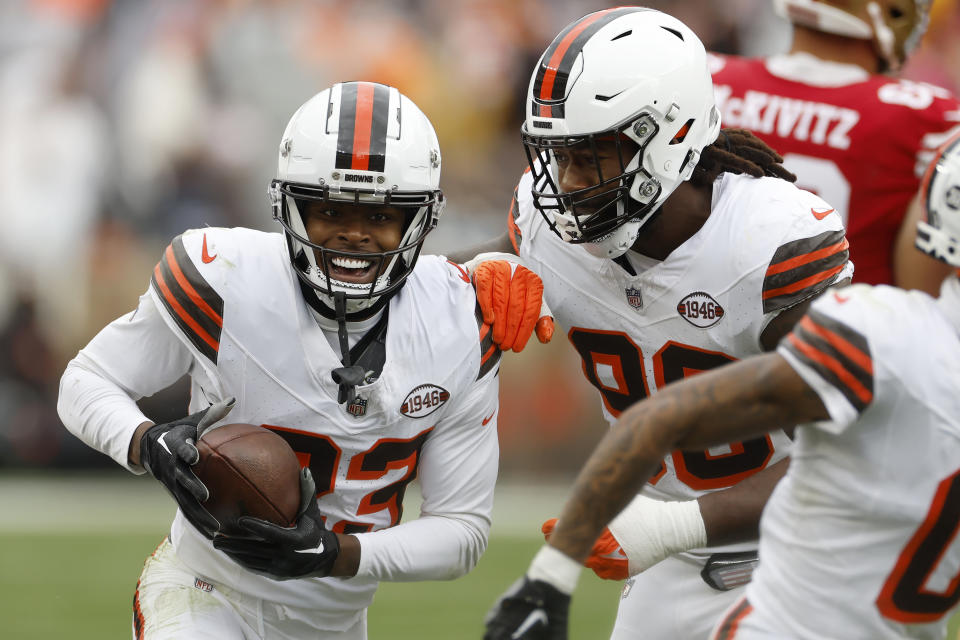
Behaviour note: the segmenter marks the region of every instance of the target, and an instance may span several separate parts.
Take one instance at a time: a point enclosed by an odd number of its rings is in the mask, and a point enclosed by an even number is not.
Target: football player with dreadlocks
[[[754,437],[797,423],[791,466],[766,506],[761,524],[760,564],[744,593],[718,621],[711,640],[740,640],[853,638],[942,640],[960,599],[960,396],[956,393],[960,377],[960,135],[948,141],[935,158],[922,184],[924,214],[915,231],[916,247],[951,267],[937,299],[922,292],[859,284],[819,297],[774,353],[762,354],[676,384],[626,410],[586,463],[545,552],[538,555],[514,597],[507,595],[490,625],[488,638],[565,640],[569,590],[598,533],[653,473],[657,474],[663,456],[673,449],[691,450]],[[690,637],[647,634],[637,638]]]
[[[960,126],[960,101],[944,88],[895,78],[927,27],[931,0],[773,0],[776,9],[793,23],[793,42],[789,53],[765,58],[747,58],[719,54],[709,58],[723,125],[750,129],[784,156],[784,166],[798,176],[798,185],[817,193],[832,205],[844,221],[852,258],[857,266],[857,281],[922,289],[935,296],[949,267],[915,250],[913,240],[920,213],[917,192],[922,173],[934,151]]]
[[[638,7],[620,7],[591,13],[567,26],[545,50],[530,80],[522,136],[530,163],[516,190],[506,223],[508,234],[483,249],[515,252],[543,279],[544,296],[583,361],[583,373],[600,394],[604,416],[612,424],[627,407],[674,381],[775,347],[816,295],[852,276],[842,222],[828,202],[796,187],[775,151],[745,130],[722,130],[703,44],[686,25],[665,13]],[[613,638],[705,638],[722,611],[738,597],[756,560],[757,526],[764,502],[787,466],[788,435],[778,432],[708,450],[676,451],[667,456],[636,499],[604,533],[587,562],[603,577],[626,579]],[[489,637],[510,637],[524,621],[503,612]],[[569,594],[573,577],[552,582]],[[534,565],[535,572],[554,567],[547,557]],[[522,589],[517,598],[540,596]]]
[[[394,88],[368,82],[346,82],[320,92],[293,114],[280,143],[277,176],[268,191],[282,234],[241,229],[202,228],[182,233],[167,247],[137,308],[106,327],[70,362],[62,378],[58,409],[67,428],[135,474],[149,471],[172,493],[179,507],[168,538],[146,561],[134,600],[133,630],[136,638],[327,638],[366,639],[366,611],[380,580],[447,580],[468,573],[485,549],[498,462],[497,426],[499,347],[466,271],[439,256],[419,256],[424,239],[437,223],[445,202],[439,187],[441,156],[434,128],[417,106]],[[198,461],[197,441],[204,430],[222,424],[229,413],[229,421],[267,426],[288,440],[303,464],[300,515],[289,529],[248,517],[239,521],[247,536],[222,536],[221,525],[202,505],[210,493],[190,468]],[[541,309],[534,276],[505,262],[506,274],[491,274],[496,262],[474,272],[500,289],[525,272],[526,306],[498,331],[518,351],[533,330]],[[152,424],[133,402],[166,387],[185,374],[191,375],[191,416],[167,424]],[[420,518],[399,525],[407,483],[418,477],[424,499]]]

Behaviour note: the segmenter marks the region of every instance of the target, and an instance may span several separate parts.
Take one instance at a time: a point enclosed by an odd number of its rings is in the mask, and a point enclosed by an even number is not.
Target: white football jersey
[[[402,289],[390,299],[385,364],[378,379],[356,388],[361,401],[348,406],[337,403],[338,389],[330,371],[343,365],[305,301],[297,278],[290,266],[283,236],[244,229],[204,229],[188,231],[174,240],[155,269],[149,291],[137,311],[109,326],[82,351],[80,361],[92,363],[136,397],[158,390],[141,370],[153,361],[167,379],[190,371],[192,382],[191,412],[230,396],[237,402],[223,422],[263,424],[286,438],[316,480],[320,510],[332,531],[358,534],[363,552],[357,577],[277,581],[249,573],[213,547],[178,511],[170,534],[178,556],[200,576],[256,597],[309,612],[309,623],[322,628],[347,628],[372,600],[378,579],[442,579],[458,575],[456,566],[474,561],[485,545],[498,462],[496,419],[499,353],[479,318],[473,286],[460,268],[437,256],[422,256]],[[134,339],[118,337],[124,323],[138,323],[141,313],[155,318],[142,333],[172,333],[190,352],[186,363],[164,351],[140,353]],[[398,528],[406,486],[417,476],[422,487],[424,517]],[[477,533],[463,548],[443,541],[464,534],[453,531],[447,522],[432,529],[424,525],[433,515],[473,521]],[[108,438],[90,435],[84,439],[101,449]],[[125,449],[113,456],[125,464]],[[419,543],[410,539],[419,530]]]
[[[960,282],[951,277],[938,300],[917,291],[908,292],[885,286],[855,285],[821,297],[777,349],[821,397],[833,420],[798,427],[788,475],[779,483],[764,512],[761,525],[760,564],[746,592],[738,633],[719,638],[787,637],[808,639],[855,638],[878,640],[909,638],[943,638],[947,619],[960,598],[960,394]]]
[[[624,268],[624,259],[616,261],[592,256],[581,246],[565,243],[550,229],[531,201],[531,174],[525,173],[518,187],[509,218],[509,234],[520,255],[541,275],[548,304],[582,358],[585,377],[601,393],[604,415],[612,425],[622,411],[670,382],[761,352],[760,335],[771,319],[781,311],[806,300],[852,272],[841,220],[822,199],[783,180],[722,174],[713,187],[712,211],[702,228],[661,262],[650,261],[645,270],[634,257],[634,276]],[[791,442],[781,431],[771,435],[702,452],[674,452],[664,460],[659,472],[648,483],[645,494],[665,500],[691,499],[713,490],[724,489],[784,458]]]

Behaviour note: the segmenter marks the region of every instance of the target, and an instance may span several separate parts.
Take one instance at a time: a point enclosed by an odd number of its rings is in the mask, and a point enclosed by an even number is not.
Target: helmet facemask
[[[334,191],[328,186],[317,187],[275,180],[271,183],[270,195],[274,216],[283,226],[293,267],[301,282],[311,289],[322,306],[317,311],[333,318],[336,294],[342,294],[346,304],[346,320],[353,321],[368,317],[380,309],[387,300],[402,287],[417,260],[425,238],[436,226],[443,203],[442,193],[438,191],[407,192],[360,189],[350,190],[341,188]],[[309,240],[303,217],[308,202],[353,204],[374,209],[387,206],[405,211],[405,226],[399,245],[394,249],[371,253],[345,251],[324,247]],[[377,276],[369,283],[346,282],[331,276],[330,265],[333,258],[369,261]]]
[[[646,144],[659,130],[656,120],[647,113],[625,125],[602,133],[574,136],[539,136],[523,131],[522,137],[533,178],[532,194],[535,206],[547,222],[548,226],[566,242],[584,245],[600,254],[595,245],[614,245],[621,249],[616,255],[622,255],[635,241],[640,228],[652,215],[661,190],[660,181],[643,169],[642,158]],[[591,160],[587,163],[596,168],[595,178],[590,186],[570,191],[561,191],[557,156],[569,153],[578,154]],[[604,152],[616,158],[616,173],[605,175],[601,158],[601,144]],[[627,233],[616,233],[622,229]]]

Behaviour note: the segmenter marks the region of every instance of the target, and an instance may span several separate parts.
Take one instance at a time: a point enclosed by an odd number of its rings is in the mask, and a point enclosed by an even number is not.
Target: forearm
[[[358,534],[360,556],[356,574],[386,581],[449,580],[465,575],[475,566],[486,547],[490,521],[472,514],[459,514],[455,517],[439,516],[424,516],[391,528],[375,532]]]
[[[816,396],[778,355],[770,354],[701,374],[681,384],[671,386],[627,410],[602,441],[580,474],[550,543],[577,561],[585,559],[603,527],[621,511],[655,471],[666,454],[677,449],[704,449],[714,445],[743,440],[789,424],[825,417],[826,413]],[[720,540],[742,530],[709,512],[715,505],[707,504],[707,515],[713,522],[708,533]],[[760,499],[770,492],[757,485],[749,494],[754,506],[747,505],[740,524],[760,513]],[[780,476],[763,478],[770,488]]]
[[[707,536],[707,545],[716,546],[754,540],[759,536],[759,522],[763,508],[776,485],[785,474],[789,466],[789,457],[747,478],[729,489],[713,492],[700,497],[698,501]]]
[[[359,541],[356,536],[347,534],[336,534],[340,545],[340,551],[332,567],[329,575],[337,577],[352,577],[356,575],[359,567],[361,554],[361,549]]]
[[[147,420],[139,425],[131,438],[128,450],[128,461],[131,466],[141,467],[140,443],[144,433],[155,424],[151,421]]]
[[[133,399],[121,388],[97,373],[79,356],[68,364],[61,381],[57,408],[62,421],[69,431],[93,448],[106,454],[123,466],[136,473],[144,472],[139,465],[139,448],[131,446],[136,432],[142,435],[146,425],[152,424],[139,409]]]
[[[491,239],[471,247],[460,249],[447,253],[447,258],[453,262],[460,264],[466,263],[478,254],[482,253],[493,252],[515,253],[507,235],[504,235]]]
[[[936,297],[939,293],[942,282],[954,270],[951,266],[921,252],[915,245],[918,221],[924,218],[918,197],[914,197],[909,206],[894,243],[892,253],[893,284],[904,289],[917,289]]]

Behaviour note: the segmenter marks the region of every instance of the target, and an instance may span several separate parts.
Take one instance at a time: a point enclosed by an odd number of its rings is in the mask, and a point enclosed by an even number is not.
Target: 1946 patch
[[[401,414],[414,418],[420,418],[428,416],[449,400],[450,394],[443,388],[433,384],[424,384],[418,386],[408,393],[400,409]]]
[[[702,291],[692,293],[683,298],[677,305],[677,310],[680,315],[691,324],[700,328],[706,328],[712,326],[721,320],[724,314],[722,306],[708,294]]]

